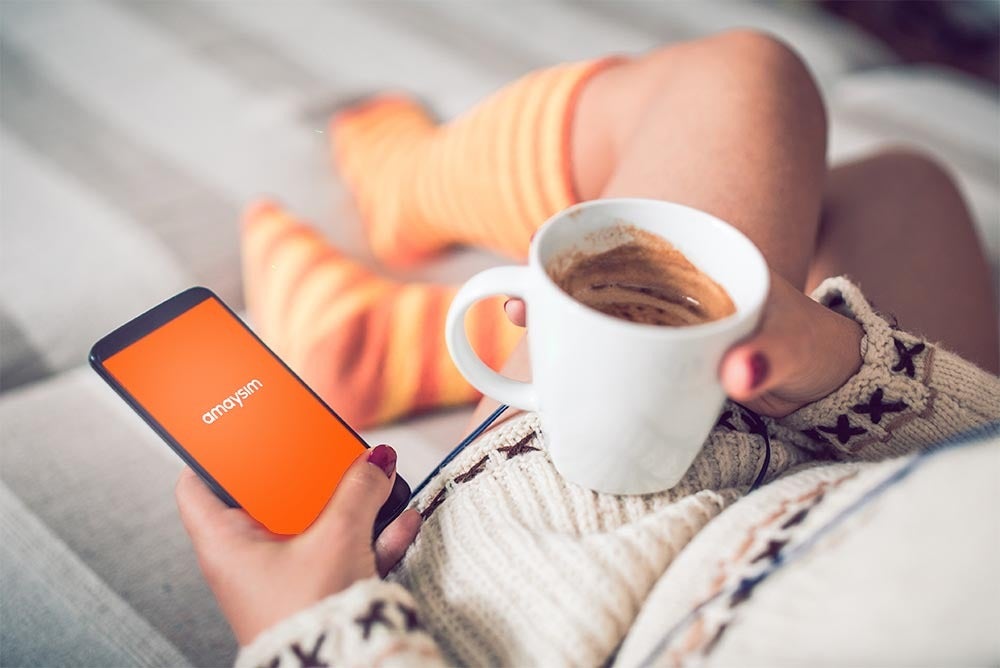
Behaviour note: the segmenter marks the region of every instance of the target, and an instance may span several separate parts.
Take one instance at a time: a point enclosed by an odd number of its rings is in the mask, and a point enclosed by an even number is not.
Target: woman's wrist
[[[771,290],[759,327],[753,335],[733,346],[725,355],[720,366],[720,380],[729,398],[760,414],[775,417],[785,416],[832,393],[857,371],[861,364],[861,341],[863,334],[860,324],[829,309],[803,293],[780,276],[772,272]]]
[[[412,597],[402,586],[384,581],[377,577],[370,577],[356,582],[340,592],[330,596],[266,628],[241,649],[236,662],[236,667],[266,665],[339,665],[345,663],[362,665],[374,662],[376,657],[383,656],[390,645],[398,647],[404,639],[408,650],[423,649],[429,658],[436,656],[433,639],[425,632]]]
[[[851,317],[829,309],[817,311],[815,320],[811,321],[808,326],[816,330],[816,335],[806,339],[819,342],[811,354],[808,366],[812,369],[810,384],[811,390],[803,389],[799,396],[802,405],[807,405],[821,400],[837,391],[859,372],[865,362],[862,353],[866,333],[862,325]]]
[[[864,333],[859,345],[863,364],[842,386],[823,398],[804,406],[774,423],[777,435],[796,444],[840,459],[855,458],[868,459],[899,455],[930,444],[1000,415],[1000,381],[960,358],[898,328],[895,322],[882,316],[873,309],[858,287],[844,277],[825,280],[814,293],[815,298],[832,310],[856,322]],[[981,397],[991,397],[994,409],[988,409],[989,400]]]

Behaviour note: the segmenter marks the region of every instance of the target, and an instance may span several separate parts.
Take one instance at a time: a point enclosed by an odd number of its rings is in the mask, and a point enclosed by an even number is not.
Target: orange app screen
[[[275,533],[296,534],[307,528],[326,504],[343,473],[365,446],[216,299],[209,298],[105,360],[104,366],[133,397],[249,514]]]

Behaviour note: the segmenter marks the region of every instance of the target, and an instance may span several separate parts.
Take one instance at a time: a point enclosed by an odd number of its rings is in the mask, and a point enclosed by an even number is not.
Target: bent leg
[[[793,52],[772,37],[749,31],[736,31],[668,47],[597,73],[583,86],[572,123],[572,170],[577,192],[583,200],[599,197],[632,196],[667,200],[705,210],[737,227],[758,245],[773,270],[801,291],[804,286],[815,243],[825,177],[826,117],[820,95],[807,69]],[[522,342],[504,371],[522,380],[529,372],[528,355]],[[496,402],[486,397],[472,418],[477,424],[496,407]]]
[[[896,314],[905,326],[940,341],[994,372],[997,367],[997,316],[990,276],[960,196],[940,168],[911,154],[894,154],[836,170],[826,188],[823,227],[820,233],[820,198],[825,188],[825,115],[815,87],[801,62],[781,44],[755,33],[737,32],[663,49],[595,76],[582,91],[573,126],[573,169],[578,192],[585,199],[601,196],[642,196],[671,200],[706,210],[735,225],[757,243],[775,272],[799,289],[814,287],[823,277],[845,273],[860,281],[877,305]],[[774,389],[816,385],[819,377],[830,379],[852,372],[850,366],[830,358],[857,356],[854,330],[839,331],[843,322],[819,323],[826,314],[809,310],[813,306],[785,295],[784,308],[765,319],[765,335],[742,347],[748,361],[754,349],[789,350],[803,341],[788,340],[788,318],[795,314],[805,323],[817,324],[812,337],[823,341],[836,374],[812,368],[794,372],[796,354],[783,355],[788,367],[782,388],[772,367]],[[505,368],[513,377],[526,378],[530,365],[522,345]],[[802,400],[785,401],[779,396],[757,407],[772,415],[784,414]],[[906,271],[947,278],[918,286],[899,278]],[[477,421],[496,405],[487,399],[477,412]],[[846,341],[839,356],[831,351]]]
[[[991,272],[983,254],[968,210],[949,174],[937,164],[919,153],[896,149],[831,170],[815,258],[809,272],[809,290],[827,276],[846,274],[859,283],[875,307],[896,317],[901,327],[937,341],[995,374],[998,370],[997,296],[993,293]]]
[[[628,63],[597,74],[582,90],[573,126],[573,167],[578,191],[582,198],[630,196],[668,200],[704,210],[734,225],[758,245],[774,271],[802,290],[814,246],[825,179],[826,117],[821,98],[808,70],[792,51],[773,38],[750,31],[736,31],[660,49]]]
[[[903,328],[929,337],[994,373],[998,372],[997,300],[992,288],[990,270],[981,249],[967,209],[953,181],[942,168],[922,154],[896,149],[836,168],[830,172],[815,256],[809,271],[807,289],[811,291],[826,277],[846,274],[858,283],[878,308],[895,316]],[[509,359],[504,372],[520,380],[529,377],[529,363],[523,346]],[[477,422],[496,406],[488,402],[477,415]]]

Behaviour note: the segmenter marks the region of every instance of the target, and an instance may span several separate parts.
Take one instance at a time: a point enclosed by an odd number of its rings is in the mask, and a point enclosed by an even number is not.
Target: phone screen
[[[297,534],[309,526],[325,505],[344,472],[366,445],[293,374],[216,298],[207,298],[104,360],[103,367],[170,436],[253,517],[276,533]]]

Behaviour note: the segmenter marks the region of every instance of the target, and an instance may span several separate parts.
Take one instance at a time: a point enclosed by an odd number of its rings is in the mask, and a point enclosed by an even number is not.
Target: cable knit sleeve
[[[902,331],[875,312],[858,287],[842,276],[825,280],[813,293],[813,298],[859,323],[864,331],[861,347],[863,362],[860,370],[835,392],[816,402],[807,405],[774,423],[777,435],[804,447],[840,459],[880,459],[910,452],[989,421],[1000,419],[1000,379],[937,345]]]
[[[413,599],[402,586],[375,578],[357,582],[349,588],[289,617],[261,634],[249,645],[241,649],[236,661],[236,668],[298,668],[332,666],[384,666],[388,667],[441,666],[445,664],[434,641],[419,621]]]

